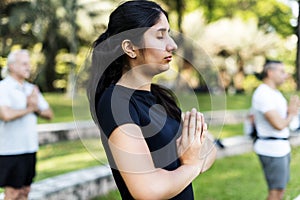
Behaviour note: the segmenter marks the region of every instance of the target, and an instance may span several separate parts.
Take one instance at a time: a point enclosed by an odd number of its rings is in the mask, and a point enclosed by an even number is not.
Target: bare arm
[[[36,113],[38,116],[48,120],[51,120],[53,117],[53,113],[51,108],[48,108],[48,109],[40,111],[37,111]]]
[[[51,120],[53,117],[53,113],[51,108],[50,107],[44,110],[39,110],[37,106],[35,112],[39,117],[49,120]],[[37,86],[34,87],[36,88],[34,88],[32,93],[31,96],[36,99],[36,104],[38,103],[38,99],[40,95],[42,99],[43,98]]]
[[[292,96],[289,103],[288,107],[287,116],[286,118],[282,118],[276,110],[271,110],[265,113],[265,116],[266,118],[273,127],[278,130],[281,130],[287,127],[291,121],[293,117],[297,115],[298,113],[299,98],[296,96]]]
[[[205,132],[202,127],[203,119],[194,112],[190,117],[189,113],[185,118],[182,136],[178,143],[179,154],[182,166],[172,171],[168,171],[161,168],[155,168],[150,152],[144,139],[141,130],[137,125],[131,124],[123,125],[114,130],[109,140],[110,148],[117,166],[130,192],[135,199],[146,199],[150,196],[154,199],[168,199],[177,195],[195,179],[201,172],[204,161],[200,159],[199,153],[201,150],[203,141],[205,136]]]
[[[16,110],[6,106],[1,106],[0,109],[0,119],[7,122],[7,121],[11,121],[24,116],[34,111],[35,108],[30,106],[29,106],[25,109],[20,110]]]

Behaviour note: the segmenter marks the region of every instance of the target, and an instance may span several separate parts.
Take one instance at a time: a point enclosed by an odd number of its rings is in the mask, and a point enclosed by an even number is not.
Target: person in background
[[[167,13],[157,4],[151,1],[127,1],[114,10],[111,14],[107,30],[101,34],[94,44],[92,58],[91,81],[88,88],[88,94],[92,116],[101,131],[101,137],[115,181],[120,192],[122,199],[181,199],[189,200],[194,199],[192,186],[192,182],[197,176],[210,168],[215,159],[216,153],[214,145],[206,149],[205,145],[207,140],[207,128],[203,115],[195,109],[185,113],[182,122],[181,111],[176,104],[175,98],[170,90],[152,82],[153,77],[169,69],[169,64],[172,60],[172,56],[178,47],[169,34],[170,30]]]
[[[278,200],[283,199],[285,189],[289,180],[290,172],[290,156],[291,149],[289,141],[289,125],[294,116],[298,114],[299,99],[298,96],[291,96],[289,103],[287,101],[278,89],[279,86],[284,83],[288,76],[285,70],[285,66],[281,61],[271,60],[267,60],[263,68],[262,76],[261,76],[263,83],[254,91],[252,99],[252,110],[254,117],[254,122],[257,133],[257,138],[254,144],[254,149],[260,160],[268,186],[268,200]]]
[[[4,187],[5,200],[19,200],[28,199],[31,184],[35,175],[36,157],[36,153],[38,149],[37,116],[50,120],[53,117],[53,113],[47,102],[39,91],[38,87],[26,81],[30,76],[30,70],[31,66],[30,61],[30,56],[28,50],[19,50],[13,51],[8,55],[7,62],[7,66],[8,76],[3,79],[0,83],[0,187]]]

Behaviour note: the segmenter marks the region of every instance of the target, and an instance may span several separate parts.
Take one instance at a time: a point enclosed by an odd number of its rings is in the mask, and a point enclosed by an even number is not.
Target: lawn
[[[196,178],[193,184],[195,199],[208,200],[257,200],[266,199],[267,189],[261,168],[257,156],[252,152],[241,155],[228,157],[216,160],[216,161],[211,169]],[[291,179],[288,185],[284,200],[292,200],[300,194],[300,179],[298,179],[300,158],[300,147],[293,148],[291,166]],[[118,191],[116,190],[103,197],[94,198],[93,200],[119,200],[121,199]]]
[[[90,119],[89,114],[88,101],[84,98],[77,98],[74,100],[68,97],[62,93],[45,93],[44,96],[51,106],[53,110],[55,115],[54,119],[50,122],[39,118],[39,123],[46,123],[65,122],[83,119]],[[179,103],[183,111],[196,107],[203,112],[207,111],[216,110],[217,106],[213,105],[219,102],[220,100],[222,105],[223,99],[226,103],[226,108],[230,110],[245,109],[250,107],[250,99],[251,99],[249,94],[239,95],[227,95],[225,100],[223,95],[212,96],[211,94],[203,93],[195,95],[191,94],[178,94]],[[241,135],[243,131],[243,124],[234,124],[232,125],[213,126],[209,127],[210,132],[216,137],[221,138],[229,137],[237,135]],[[220,133],[220,129],[222,132]]]
[[[74,120],[72,112],[72,98],[66,96],[66,94],[62,93],[45,93],[44,96],[50,105],[54,113],[54,117],[53,120],[49,121],[45,120],[39,118],[39,123],[47,123],[66,122],[72,121]]]
[[[202,93],[200,94],[178,94],[177,99],[178,97],[179,104],[183,111],[189,110],[194,107],[198,108],[202,112],[214,110],[225,109],[231,110],[246,109],[250,107],[251,99],[249,94],[239,95],[229,95],[225,96],[219,95],[211,95],[207,93]],[[81,97],[77,97],[74,99],[68,97],[63,93],[45,93],[44,96],[51,106],[54,112],[55,116],[51,122],[65,122],[74,120],[74,112],[77,116],[79,111],[84,114],[85,118],[89,118],[87,116],[89,112],[88,107],[88,103],[86,99]],[[39,123],[49,123],[48,121],[39,119]]]
[[[258,161],[256,157],[252,152],[244,155],[220,159],[216,161],[212,169],[200,176],[195,180],[194,185],[196,199],[218,200],[216,199],[265,199],[266,189]],[[106,163],[106,158],[99,140],[97,139],[90,139],[82,141],[69,141],[46,145],[41,146],[38,153],[37,174],[36,181],[46,178],[72,171],[93,166],[101,165]],[[50,94],[46,93],[44,96],[50,104],[55,114],[55,118],[52,122],[66,122],[74,120],[73,111],[73,105],[75,105],[75,110],[82,112],[89,113],[86,101],[74,101],[63,94]],[[292,171],[291,181],[287,191],[286,200],[294,198],[300,192],[300,180],[296,178],[298,165],[295,164],[300,163],[300,149],[298,147],[293,150]],[[250,95],[240,95],[230,96],[228,94],[225,100],[226,108],[231,110],[246,109],[250,107]],[[242,134],[242,124],[226,125],[222,127],[208,127],[212,133],[222,130],[220,137],[223,138]],[[198,94],[197,99],[201,111],[209,111],[216,107],[211,105],[212,99],[216,99],[216,97],[212,97],[208,94]],[[189,102],[190,96],[184,96],[183,100],[181,103],[183,110],[187,110],[195,106]],[[118,192],[116,190],[107,196],[99,199],[120,199]],[[39,120],[39,123],[50,123],[47,121],[43,120]],[[213,100],[214,104],[219,100]],[[224,99],[220,97],[221,103]]]
[[[41,145],[37,155],[38,160],[37,165],[37,172],[36,181],[68,172],[85,168],[98,165],[102,165],[107,163],[106,156],[102,147],[101,142],[97,139],[83,139],[85,140],[80,140],[59,142],[54,144]]]
[[[228,157],[216,160],[216,161],[211,169],[198,177],[193,184],[195,195],[195,199],[210,200],[224,200],[228,199],[233,200],[241,200],[264,199],[267,190],[259,163],[256,155],[252,152],[241,155]],[[41,146],[38,155],[37,174],[36,181],[53,176],[80,169],[99,165],[103,165],[106,161],[105,155],[103,151],[102,146],[97,139],[88,139],[90,140],[78,141],[71,141],[61,142],[51,145],[45,145]],[[289,200],[293,199],[300,194],[300,179],[298,179],[300,158],[300,147],[295,147],[292,152],[291,173],[291,180],[288,186],[285,198],[285,200]],[[121,200],[118,190],[110,192],[107,196],[95,198],[94,200]]]

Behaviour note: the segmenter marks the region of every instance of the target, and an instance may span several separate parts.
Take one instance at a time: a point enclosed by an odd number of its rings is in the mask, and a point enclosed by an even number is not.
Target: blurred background
[[[176,54],[171,70],[161,75],[157,80],[176,91],[187,89],[192,93],[178,95],[181,107],[184,111],[198,104],[200,110],[210,116],[212,110],[223,110],[224,112],[213,112],[222,115],[217,124],[209,124],[209,130],[216,138],[223,139],[243,136],[244,117],[251,104],[251,94],[260,82],[257,78],[266,59],[274,59],[283,61],[290,76],[288,81],[280,88],[287,98],[292,94],[299,93],[300,86],[299,19],[299,0],[154,0],[168,11],[172,35],[180,48]],[[74,132],[73,121],[90,120],[88,105],[85,95],[84,87],[87,79],[90,52],[93,41],[106,29],[110,12],[124,1],[116,0],[0,0],[0,69],[5,67],[8,53],[14,49],[27,48],[31,53],[33,73],[30,81],[38,85],[53,109],[55,116],[52,127],[47,121],[38,119],[40,125],[45,124],[44,132],[53,130],[53,137],[60,139],[43,143],[38,154],[37,172],[36,182],[62,174],[107,163],[97,131],[94,138],[67,137],[69,132]],[[241,155],[218,159],[212,169],[195,181],[195,189],[196,199],[264,199],[267,190],[257,157],[251,152]],[[288,187],[285,199],[293,199],[299,195],[300,188],[299,171],[300,155],[299,146],[293,148],[291,168],[291,181]],[[115,191],[110,195],[96,199],[120,199],[118,192]],[[226,112],[228,122],[223,120]],[[242,145],[239,150],[244,153]],[[74,93],[79,96],[74,99]],[[41,132],[40,136],[47,135]],[[0,187],[0,193],[4,191]]]
[[[251,92],[258,84],[254,74],[259,72],[266,58],[283,60],[291,74],[290,81],[283,86],[283,90],[294,90],[299,88],[299,82],[297,56],[298,8],[300,3],[296,0],[266,0],[262,1],[254,0],[169,0],[161,1],[157,0],[169,13],[170,17],[171,29],[190,37],[195,44],[202,47],[210,58],[212,64],[218,71],[219,85],[229,93],[236,93]],[[5,67],[6,57],[10,50],[17,48],[28,48],[32,53],[33,71],[32,81],[39,85],[43,92],[62,92],[69,93],[76,77],[85,62],[92,43],[106,27],[108,20],[109,14],[121,1],[114,0],[1,0],[0,5],[0,68]],[[193,67],[186,63],[177,66],[177,70],[182,74],[189,77],[191,87],[201,91],[205,90],[206,84],[197,73],[193,73]],[[193,53],[191,46],[182,42],[185,55]],[[192,59],[199,56],[194,54],[188,58]]]

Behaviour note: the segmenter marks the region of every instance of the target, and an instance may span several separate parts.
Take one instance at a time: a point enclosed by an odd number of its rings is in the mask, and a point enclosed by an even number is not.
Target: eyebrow
[[[156,31],[161,32],[159,31],[163,32],[170,32],[170,29],[167,30],[166,28],[161,28]]]

